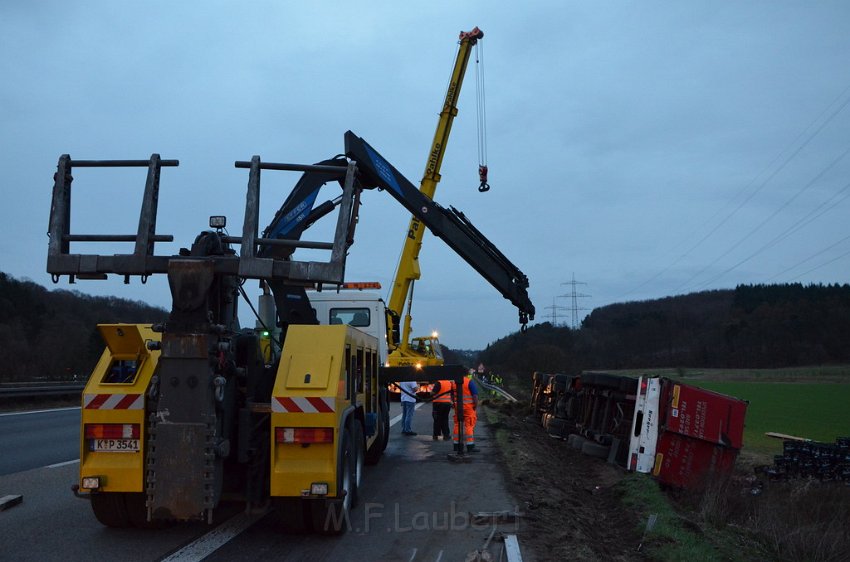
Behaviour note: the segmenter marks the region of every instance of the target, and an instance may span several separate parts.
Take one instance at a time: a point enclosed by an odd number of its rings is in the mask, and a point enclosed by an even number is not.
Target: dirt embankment
[[[598,459],[588,457],[562,443],[557,443],[537,424],[527,416],[527,409],[520,404],[502,404],[485,405],[488,419],[505,457],[506,477],[511,492],[521,503],[520,508],[527,516],[520,525],[519,538],[523,548],[531,549],[538,560],[602,560],[621,561],[644,560],[637,548],[641,540],[637,515],[623,506],[614,487],[625,476],[623,471]]]

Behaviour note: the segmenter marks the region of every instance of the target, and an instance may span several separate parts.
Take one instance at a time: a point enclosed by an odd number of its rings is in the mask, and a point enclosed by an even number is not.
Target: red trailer
[[[687,487],[702,479],[705,473],[730,470],[743,443],[743,433],[747,402],[739,399],[664,378],[648,378],[640,377],[638,386],[629,455],[629,469],[652,474],[661,482],[678,487]]]

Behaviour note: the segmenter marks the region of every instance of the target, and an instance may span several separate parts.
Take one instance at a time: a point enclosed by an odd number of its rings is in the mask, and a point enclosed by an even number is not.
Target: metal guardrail
[[[0,399],[17,398],[32,398],[69,395],[80,395],[85,387],[85,382],[70,383],[66,382],[59,383],[23,383],[19,384],[13,383],[0,385]]]
[[[500,387],[489,383],[484,381],[477,377],[475,377],[476,382],[486,389],[499,394],[503,397],[512,402],[517,402],[518,400]]]

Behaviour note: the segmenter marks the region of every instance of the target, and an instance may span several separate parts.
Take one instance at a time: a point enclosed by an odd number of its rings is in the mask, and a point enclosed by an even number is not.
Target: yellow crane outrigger
[[[410,338],[411,328],[411,312],[414,284],[421,276],[418,260],[425,228],[417,217],[412,215],[387,307],[388,347],[390,351],[388,358],[388,366],[431,365],[440,365],[444,363],[437,333],[427,337]],[[476,26],[470,32],[461,32],[459,36],[459,47],[443,106],[420,186],[420,193],[433,200],[437,184],[441,180],[440,169],[454,118],[458,113],[457,102],[472,49],[485,34]],[[399,321],[406,302],[407,308],[402,329],[399,331]]]

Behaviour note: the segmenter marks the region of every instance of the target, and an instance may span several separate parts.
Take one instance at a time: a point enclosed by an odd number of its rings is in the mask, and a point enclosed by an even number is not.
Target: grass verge
[[[763,559],[757,554],[754,544],[745,544],[739,532],[718,528],[705,529],[705,522],[696,519],[700,514],[696,512],[689,516],[684,516],[671,499],[652,478],[644,474],[630,473],[617,485],[623,504],[635,510],[640,516],[644,538],[641,549],[649,559],[667,562],[686,560],[693,561],[705,561],[722,560],[745,561]],[[647,525],[653,515],[657,518],[654,526],[649,529]]]

